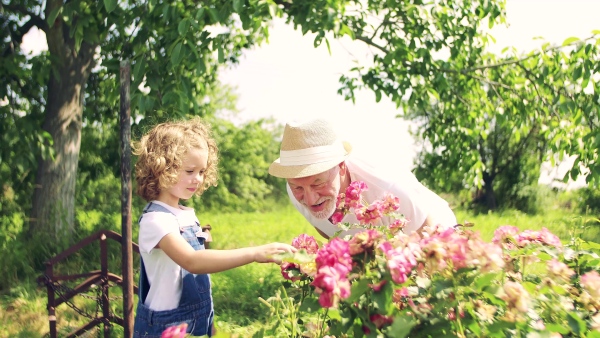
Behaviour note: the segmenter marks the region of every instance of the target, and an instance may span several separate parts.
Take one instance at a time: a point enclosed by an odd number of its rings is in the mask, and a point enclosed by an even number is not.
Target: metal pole
[[[120,62],[120,114],[121,156],[121,176],[122,188],[121,203],[122,225],[122,264],[123,286],[123,314],[124,338],[131,338],[133,333],[133,323],[134,319],[133,308],[133,266],[132,243],[131,200],[132,193],[131,174],[131,148],[130,144],[131,138],[130,83],[130,77],[131,69],[129,60],[125,59]]]

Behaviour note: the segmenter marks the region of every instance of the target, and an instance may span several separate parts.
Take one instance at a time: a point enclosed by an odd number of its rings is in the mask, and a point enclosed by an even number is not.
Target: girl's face
[[[185,200],[191,198],[204,181],[204,174],[208,165],[208,148],[206,145],[202,148],[194,148],[189,150],[182,162],[182,166],[179,173],[177,183],[168,189],[161,191],[158,197],[158,200],[171,206],[176,208],[178,208],[180,198]]]

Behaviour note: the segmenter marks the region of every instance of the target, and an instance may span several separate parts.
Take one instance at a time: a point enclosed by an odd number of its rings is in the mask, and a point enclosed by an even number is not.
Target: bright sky
[[[318,48],[313,48],[313,35],[306,36],[277,20],[270,31],[269,43],[246,52],[239,65],[222,73],[221,80],[236,87],[239,98],[238,107],[240,111],[239,118],[249,120],[265,117],[272,117],[281,122],[321,117],[333,121],[341,137],[352,142],[356,151],[368,155],[374,160],[393,154],[401,167],[411,168],[415,150],[414,142],[408,134],[408,123],[394,117],[398,112],[393,104],[384,98],[377,104],[371,92],[358,92],[356,104],[346,101],[338,93],[340,75],[352,68],[354,59],[364,60],[369,51],[360,43],[331,41],[331,56],[324,44]],[[593,29],[600,29],[598,18],[600,11],[600,0],[507,0],[507,17],[509,28],[496,29],[491,33],[497,40],[495,52],[507,46],[514,46],[524,52],[540,46],[542,41],[533,39],[540,36],[553,43],[559,43],[572,36],[583,38],[590,36]],[[46,48],[43,33],[33,31],[24,38],[23,47],[35,52]]]

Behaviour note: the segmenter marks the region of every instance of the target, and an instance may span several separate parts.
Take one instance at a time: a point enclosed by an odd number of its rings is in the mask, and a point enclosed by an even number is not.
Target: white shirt
[[[178,208],[174,208],[164,203],[157,201],[151,202],[158,204],[166,208],[173,213],[159,212],[150,212],[143,214],[140,223],[139,238],[138,242],[141,256],[144,262],[145,267],[150,286],[150,288],[144,304],[151,309],[156,311],[169,310],[177,308],[181,297],[182,287],[182,268],[164,253],[164,251],[156,247],[162,238],[171,232],[180,235],[180,226],[192,224],[197,220],[196,214],[192,208],[181,206]]]
[[[451,227],[457,224],[456,218],[446,201],[420,183],[409,170],[398,170],[396,166],[378,167],[376,168],[365,162],[350,156],[345,161],[351,177],[351,181],[364,181],[369,189],[362,193],[363,199],[369,204],[384,197],[385,193],[390,193],[400,199],[399,211],[409,221],[404,229],[405,234],[409,234],[419,229],[429,215],[435,224],[439,224],[443,227]],[[337,226],[333,224],[327,219],[319,219],[313,216],[307,208],[297,201],[288,184],[287,189],[289,197],[296,209],[315,227],[330,237],[340,230]],[[358,224],[358,220],[353,213],[348,213],[340,223]],[[389,225],[393,219],[389,217],[383,217],[381,221],[382,225]],[[362,229],[352,229],[341,234],[342,236],[355,233]]]

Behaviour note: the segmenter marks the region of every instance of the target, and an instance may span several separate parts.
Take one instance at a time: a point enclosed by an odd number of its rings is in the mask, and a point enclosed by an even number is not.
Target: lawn
[[[273,296],[283,280],[277,266],[272,264],[253,264],[212,275],[213,288],[216,316],[216,324],[220,337],[248,337],[269,317],[268,309],[257,299]],[[212,249],[225,249],[262,244],[275,241],[290,243],[294,237],[302,233],[306,233],[321,239],[317,233],[290,205],[276,212],[262,213],[209,213],[199,216],[203,224],[209,223],[213,226],[212,234],[213,238]],[[474,230],[479,231],[485,240],[490,240],[495,229],[502,225],[514,225],[523,230],[529,229],[536,230],[545,227],[560,237],[566,244],[573,236],[600,243],[600,223],[579,215],[559,210],[551,210],[539,215],[528,215],[515,211],[474,215],[468,211],[456,210],[457,218],[462,223],[467,222],[474,223]],[[48,320],[45,307],[46,303],[45,289],[37,287],[33,281],[23,281],[21,285],[17,286],[1,296],[0,301],[0,337],[41,337],[48,331]],[[59,331],[65,333],[87,321],[65,305],[61,305],[57,310],[57,320]],[[118,309],[120,302],[118,288],[111,288],[111,295],[114,299],[111,305]],[[94,302],[83,298],[75,303],[94,312]],[[115,325],[112,337],[122,337],[122,329]]]

